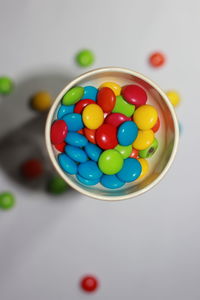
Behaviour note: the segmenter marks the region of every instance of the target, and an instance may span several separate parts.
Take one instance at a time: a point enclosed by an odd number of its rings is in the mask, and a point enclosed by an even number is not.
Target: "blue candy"
[[[122,169],[116,174],[118,178],[122,181],[127,182],[131,182],[135,180],[140,176],[142,169],[140,162],[137,159],[133,158],[128,158],[124,160],[124,163]]]
[[[62,118],[67,124],[69,132],[70,131],[77,131],[83,128],[84,126],[82,120],[82,116],[79,114],[75,113],[71,113],[66,115]]]
[[[77,172],[77,166],[75,162],[65,154],[63,153],[58,156],[58,161],[60,166],[66,173],[71,174],[76,174]]]
[[[98,161],[99,157],[102,152],[102,149],[97,146],[97,145],[90,143],[89,143],[85,146],[85,150],[89,158],[95,161]]]
[[[91,186],[92,185],[97,185],[95,184],[99,183],[99,178],[95,179],[90,179],[90,180],[83,177],[78,174],[77,173],[76,177],[78,180],[80,182],[85,185]]]
[[[57,113],[57,119],[59,119],[59,120],[63,118],[64,115],[71,113],[73,113],[74,109],[74,105],[68,105],[70,106],[62,105],[61,105]]]
[[[69,145],[68,145],[65,147],[65,151],[68,156],[75,161],[78,162],[84,163],[85,162],[88,160],[86,153],[81,149],[80,148]]]
[[[117,135],[118,141],[120,145],[127,146],[133,143],[136,138],[138,134],[138,128],[136,124],[132,121],[127,121],[125,122],[119,126]]]
[[[87,86],[85,87],[84,88],[84,94],[81,100],[84,99],[90,99],[96,101],[97,93],[98,91],[95,87],[91,86]]]
[[[83,135],[75,132],[68,132],[67,136],[65,140],[67,143],[67,144],[78,147],[82,147],[86,146],[88,142],[87,138]]]
[[[88,160],[90,161],[84,162],[86,163],[81,163],[78,167],[78,171],[81,176],[87,179],[92,180],[97,179],[101,177],[102,173],[99,168],[97,164],[95,162]]]
[[[104,187],[112,189],[116,189],[121,187],[126,183],[124,182],[123,182],[119,179],[118,179],[116,175],[103,175],[101,178],[101,183]]]

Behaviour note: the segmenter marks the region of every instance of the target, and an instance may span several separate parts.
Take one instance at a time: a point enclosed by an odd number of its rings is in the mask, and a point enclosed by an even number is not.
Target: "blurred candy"
[[[143,158],[139,158],[138,161],[140,162],[142,170],[140,175],[138,179],[141,179],[142,178],[148,173],[149,169],[149,165],[147,160]]]
[[[65,140],[67,144],[78,147],[82,147],[86,146],[88,142],[87,138],[83,135],[76,132],[69,132],[67,135],[66,139]]]
[[[149,158],[155,153],[158,148],[158,141],[155,137],[154,140],[152,144],[147,148],[143,150],[140,150],[139,153],[139,157],[144,158]]]
[[[86,154],[85,151],[78,147],[73,146],[69,145],[68,144],[65,148],[65,151],[68,156],[76,162],[81,163],[83,163],[87,161],[88,159]]]
[[[147,101],[147,95],[144,89],[137,85],[133,84],[132,85],[128,85],[123,87],[122,90],[122,95],[125,100],[131,104],[135,105],[135,107],[138,107],[142,105],[145,105]]]
[[[152,130],[144,130],[146,131],[139,130],[138,133],[138,135],[136,139],[133,143],[133,147],[138,150],[143,150],[149,147],[152,143],[154,139],[154,134]]]
[[[69,189],[69,186],[61,177],[57,176],[53,176],[48,182],[47,188],[48,192],[52,193],[50,194],[54,194],[56,195],[61,194],[65,192]]]
[[[24,177],[28,179],[34,179],[40,177],[44,172],[44,170],[43,165],[41,161],[37,159],[32,159],[25,161],[21,166],[21,172]]]
[[[137,149],[133,148],[132,147],[132,151],[129,157],[132,158],[138,158],[139,152]]]
[[[62,103],[62,104],[67,105],[72,105],[78,102],[82,97],[84,93],[84,88],[79,86],[76,86],[72,88],[63,96]]]
[[[115,151],[116,150],[122,155],[123,159],[125,159],[129,157],[132,151],[132,145],[124,146],[123,146],[119,144],[115,147]]]
[[[54,145],[56,149],[60,152],[64,152],[64,147],[65,149],[66,144],[67,143],[63,142],[62,143]]]
[[[101,178],[101,183],[104,187],[112,189],[116,189],[121,187],[126,183],[123,181],[119,180],[119,178],[115,175],[103,175]]]
[[[50,133],[51,143],[55,145],[58,144],[62,143],[66,137],[68,130],[67,124],[62,120],[57,120],[52,124]]]
[[[90,186],[91,186],[95,185],[99,183],[99,178],[95,179],[87,179],[83,177],[78,174],[77,173],[76,177],[78,180],[80,182],[85,185]]]
[[[97,104],[101,107],[104,112],[111,112],[113,109],[115,105],[116,101],[116,97],[112,89],[111,89],[107,87],[104,87],[100,89],[97,95]]]
[[[85,128],[84,127],[84,131],[83,129],[86,139],[87,137],[88,141],[94,144],[96,144],[96,140],[95,136],[96,134],[96,130]]]
[[[155,108],[151,105],[143,105],[136,109],[136,110],[133,117],[134,122],[135,122],[139,129],[143,130],[147,130],[152,128],[156,123],[158,118],[158,114]]]
[[[0,78],[0,94],[4,95],[9,94],[12,92],[13,88],[13,84],[12,80],[9,77],[3,76],[1,77]]]
[[[117,96],[116,99],[116,103],[114,109],[111,111],[114,113],[120,113],[126,115],[128,117],[132,116],[135,110],[135,106],[131,104],[130,104],[124,100],[122,96]]]
[[[159,116],[156,123],[152,128],[152,131],[155,133],[159,130],[160,126],[160,121]]]
[[[104,151],[102,154],[101,154],[98,162],[100,170],[105,174],[110,175],[116,174],[116,173],[120,171],[123,165],[123,158],[121,154],[116,150],[112,149]]]
[[[102,124],[104,120],[104,116],[102,108],[99,105],[95,104],[88,104],[84,109],[82,114],[83,122],[86,127],[90,129],[95,129],[99,128]]]
[[[70,106],[63,105],[62,104],[59,108],[57,115],[57,119],[59,120],[63,118],[63,116],[67,114],[75,112],[74,111],[74,105],[68,105]]]
[[[96,278],[93,276],[86,276],[84,277],[83,277],[80,283],[82,289],[86,292],[93,292],[98,288],[99,284],[97,278]]]
[[[63,118],[63,119],[67,125],[68,129],[68,131],[77,131],[83,128],[84,126],[83,124],[81,115],[76,113],[72,113],[65,115]]]
[[[98,161],[99,157],[102,152],[102,149],[96,145],[91,143],[87,143],[87,145],[85,147],[85,151],[90,159],[95,160],[93,161]]]
[[[15,204],[15,198],[13,194],[9,192],[2,192],[4,193],[0,193],[0,209],[7,210],[11,209]]]
[[[94,54],[91,50],[85,49],[77,53],[76,57],[76,61],[78,65],[82,67],[86,67],[91,66],[94,62]]]
[[[61,167],[66,173],[71,174],[72,174],[72,175],[77,173],[77,164],[68,156],[64,153],[58,155],[58,161]]]
[[[31,107],[35,110],[41,112],[48,111],[51,106],[52,102],[52,98],[50,94],[49,93],[45,91],[42,91],[37,93],[32,97],[31,102]]]
[[[166,59],[165,58],[164,54],[160,52],[155,52],[151,54],[149,58],[149,62],[151,66],[157,68],[155,67],[159,67],[163,65],[164,64]]]
[[[102,175],[102,173],[99,168],[96,162],[88,160],[89,161],[79,164],[78,169],[78,173],[83,177],[90,180],[94,180],[100,178]]]
[[[176,107],[178,104],[179,106],[179,104],[181,100],[180,94],[176,91],[174,90],[170,90],[166,92],[166,94],[170,101],[173,106]]]
[[[139,163],[137,159],[133,158],[128,158],[124,160],[124,163],[122,169],[117,173],[117,177],[122,181],[126,182],[130,182],[134,181],[140,176],[142,168],[141,169],[141,164]]]

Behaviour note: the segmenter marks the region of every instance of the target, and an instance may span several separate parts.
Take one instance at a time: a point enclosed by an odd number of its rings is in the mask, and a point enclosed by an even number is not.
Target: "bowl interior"
[[[92,71],[84,74],[79,77],[66,86],[56,99],[49,113],[46,126],[46,141],[49,154],[54,166],[62,178],[70,184],[74,188],[88,196],[105,200],[119,200],[124,199],[138,195],[147,190],[158,182],[166,172],[170,165],[174,157],[176,150],[178,139],[178,126],[174,110],[166,96],[154,83],[142,75],[126,69],[116,68],[105,68]],[[142,179],[129,183],[118,189],[114,190],[107,189],[99,184],[94,186],[85,186],[78,181],[75,176],[67,174],[61,169],[57,161],[57,152],[50,142],[50,128],[52,123],[56,118],[58,109],[61,103],[60,101],[65,93],[72,87],[76,85],[84,86],[91,85],[98,88],[102,83],[107,81],[113,81],[122,86],[135,83],[144,88],[148,96],[147,104],[152,104],[157,109],[161,124],[160,128],[156,135],[159,142],[159,147],[156,153],[150,158],[148,160],[150,166],[150,170],[147,176]]]

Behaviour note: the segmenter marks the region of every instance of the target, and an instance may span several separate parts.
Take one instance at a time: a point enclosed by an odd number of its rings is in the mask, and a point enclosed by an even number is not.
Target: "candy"
[[[57,120],[52,124],[50,133],[51,143],[55,145],[58,144],[62,143],[66,137],[68,131],[68,127],[64,120]]]
[[[142,170],[140,175],[138,179],[140,179],[147,175],[147,174],[149,170],[149,165],[147,160],[143,158],[139,158],[138,161],[140,162]]]
[[[74,107],[75,107],[74,105],[70,105],[66,106],[67,105],[61,105],[57,113],[57,118],[58,120],[62,119],[64,115],[71,113],[75,112],[74,111]]]
[[[87,67],[91,66],[94,62],[94,55],[92,51],[87,49],[85,49],[81,50],[81,51],[77,53],[76,57],[76,61],[79,66],[83,67]]]
[[[72,105],[78,102],[82,97],[84,93],[84,88],[79,86],[77,86],[72,88],[63,96],[62,103],[62,104],[67,105]]]
[[[174,90],[170,90],[166,92],[166,94],[170,101],[173,106],[176,107],[178,104],[179,106],[179,104],[181,100],[180,94],[176,91]]]
[[[103,82],[105,83],[101,84],[99,88],[102,89],[100,88],[106,87],[110,88],[115,94],[115,96],[119,96],[121,91],[121,88],[117,83],[113,82]]]
[[[143,150],[140,150],[139,153],[139,157],[144,158],[149,158],[155,153],[158,148],[158,141],[155,137],[154,140],[152,144],[147,148]]]
[[[60,152],[64,152],[64,147],[65,149],[66,144],[67,143],[63,142],[62,143],[54,145],[56,149]]]
[[[108,114],[108,116],[106,116],[104,123],[109,124],[110,124],[117,127],[126,121],[130,121],[131,119],[132,118],[128,117],[121,113],[110,113],[112,114]]]
[[[145,105],[147,101],[147,95],[144,89],[139,86],[132,84],[133,85],[128,85],[123,87],[122,90],[122,95],[125,100],[131,104],[135,105],[135,107],[138,107],[142,105]]]
[[[85,128],[84,127],[84,132],[85,136],[88,140],[90,142],[94,144],[96,143],[96,137],[95,139],[96,131],[96,130]]]
[[[158,118],[158,114],[156,110],[153,106],[149,105],[143,105],[136,109],[136,110],[133,117],[134,122],[135,122],[139,129],[146,130],[151,129],[156,123]]]
[[[1,77],[0,78],[0,94],[7,95],[5,94],[10,94],[13,88],[13,84],[12,80],[9,77],[3,76]]]
[[[2,192],[4,193],[0,193],[0,208],[4,210],[7,210],[12,208],[15,204],[15,198],[13,194],[9,192]]]
[[[124,163],[122,169],[117,173],[117,177],[122,181],[126,182],[130,182],[134,181],[140,176],[142,169],[140,162],[137,159],[133,158],[128,158],[124,160]]]
[[[111,111],[114,113],[121,113],[127,116],[128,117],[132,116],[135,110],[135,106],[131,104],[130,104],[124,100],[122,96],[117,96],[116,99],[116,103],[114,109]]]
[[[96,278],[93,276],[86,276],[84,277],[83,277],[80,283],[81,288],[86,292],[93,292],[98,288],[99,284],[97,278]]]
[[[88,159],[86,154],[85,151],[77,147],[69,145],[68,144],[65,148],[65,151],[68,156],[72,159],[77,162],[82,163],[86,162],[87,160]]]
[[[118,141],[120,145],[127,146],[133,143],[136,138],[138,134],[138,129],[135,123],[131,121],[126,121],[128,122],[125,122],[119,126],[117,135]]]
[[[101,178],[101,184],[105,187],[111,189],[116,189],[121,187],[126,183],[123,181],[119,180],[119,178],[115,175],[103,175]]]
[[[80,114],[72,113],[68,114],[63,117],[63,119],[67,125],[69,131],[77,131],[83,128],[84,126],[82,120],[82,118]]]
[[[118,144],[115,148],[115,150],[116,150],[122,155],[123,159],[124,159],[128,158],[131,154],[132,150],[132,145],[125,146],[119,145]]]
[[[58,176],[54,176],[48,181],[47,188],[48,192],[52,194],[58,195],[63,193],[65,192],[69,189],[69,185],[60,177]]]
[[[155,133],[159,130],[160,126],[160,121],[159,116],[156,123],[152,128],[152,131]]]
[[[138,158],[139,152],[137,149],[133,148],[132,147],[132,151],[129,157],[132,158]]]
[[[108,124],[104,124],[96,130],[96,136],[95,134],[96,140],[96,144],[97,142],[98,146],[105,150],[107,149],[111,149],[118,145],[117,134],[117,130],[115,126]]]
[[[80,113],[78,114],[82,113],[83,109],[89,104],[93,104],[96,102],[90,99],[85,99],[80,101],[75,105],[75,107],[74,112],[76,113]]]
[[[139,130],[138,133],[138,135],[136,139],[133,143],[134,144],[132,144],[135,149],[139,150],[143,150],[149,147],[152,143],[154,139],[154,134],[152,130],[147,130],[143,131]]]
[[[104,120],[104,116],[103,111],[99,105],[95,104],[88,104],[84,109],[82,114],[83,122],[86,127],[90,129],[95,129],[99,128],[102,124]]]
[[[86,146],[88,142],[87,138],[83,135],[76,132],[69,132],[67,135],[66,139],[65,140],[67,144],[78,147],[82,147]]]
[[[115,174],[120,171],[123,165],[123,157],[117,150],[111,149],[103,152],[102,153],[100,156],[98,163],[100,169],[104,174],[111,175]]]
[[[111,89],[107,87],[104,87],[100,89],[97,95],[97,104],[101,107],[104,112],[111,112],[114,108],[116,101],[116,97],[112,89]]]
[[[72,175],[77,173],[77,164],[70,158],[64,153],[58,155],[58,161],[61,167],[66,173],[71,174],[72,174]]]
[[[165,62],[166,59],[165,58],[164,54],[163,54],[160,52],[155,52],[151,54],[149,58],[149,62],[151,66],[157,68],[155,67],[159,67],[162,66]]]
[[[102,173],[98,166],[96,162],[92,161],[86,161],[88,162],[81,163],[78,167],[78,173],[83,177],[87,179],[92,180],[99,179],[102,175]]]
[[[90,99],[96,101],[96,100],[98,89],[92,86],[88,86],[84,87],[84,94],[82,98],[83,99]]]
[[[43,165],[41,161],[37,159],[32,159],[25,161],[21,166],[21,172],[23,176],[27,179],[35,179],[39,177],[44,173],[44,169]]]
[[[78,180],[80,182],[85,185],[86,185],[90,186],[95,185],[99,183],[99,178],[95,179],[87,179],[83,177],[78,174],[77,173],[76,177]]]
[[[101,153],[102,153],[102,149],[98,147],[98,146],[91,143],[89,143],[85,146],[85,150],[89,158],[95,161],[98,161],[99,158]]]
[[[37,93],[32,97],[31,102],[31,107],[35,110],[41,112],[47,111],[51,106],[52,102],[52,98],[50,94],[48,92],[42,91]]]

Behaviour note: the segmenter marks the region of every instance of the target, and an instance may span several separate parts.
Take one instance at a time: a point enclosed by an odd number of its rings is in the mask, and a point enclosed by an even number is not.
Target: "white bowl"
[[[57,97],[50,110],[47,118],[45,131],[46,143],[47,149],[52,163],[59,175],[73,188],[81,193],[93,198],[104,200],[121,200],[137,196],[147,191],[157,184],[164,176],[170,167],[174,159],[177,149],[179,137],[179,131],[178,124],[174,109],[166,95],[155,83],[143,75],[128,69],[113,67],[107,67],[90,71],[81,75],[69,83],[60,93]],[[135,83],[144,88],[148,96],[148,102],[155,106],[158,112],[161,123],[160,130],[155,134],[159,141],[159,147],[156,153],[148,160],[150,163],[150,170],[147,176],[142,179],[129,183],[118,189],[114,190],[105,188],[99,184],[94,186],[86,186],[81,183],[72,175],[65,173],[59,165],[57,159],[57,152],[51,143],[50,136],[51,123],[56,119],[56,114],[59,106],[60,106],[62,98],[67,91],[73,87],[78,85],[83,86],[92,85],[98,87],[102,83],[107,81],[113,81],[122,86],[125,85]]]

